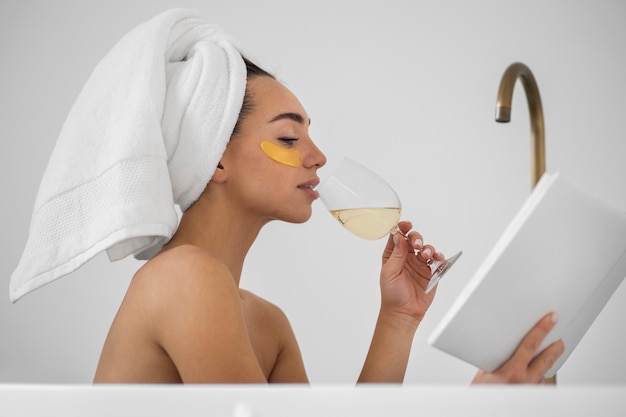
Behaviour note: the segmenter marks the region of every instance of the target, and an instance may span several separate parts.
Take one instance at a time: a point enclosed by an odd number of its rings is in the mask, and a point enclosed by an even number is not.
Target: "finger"
[[[409,252],[409,247],[404,236],[400,231],[390,236],[391,248],[388,246],[385,250],[385,254],[383,257],[383,267],[382,271],[392,277],[398,275],[402,270],[407,256]]]
[[[417,250],[421,250],[423,246],[423,237],[420,233],[415,231],[411,231],[407,236],[408,241],[413,248],[413,249]]]
[[[554,326],[559,316],[555,313],[549,313],[542,317],[539,321],[525,336],[509,362],[514,366],[522,366],[527,367],[535,356],[537,351],[544,339]]]
[[[558,340],[547,347],[538,355],[532,360],[527,372],[529,382],[539,382],[543,381],[545,373],[553,366],[564,351],[564,344],[562,340]]]
[[[400,221],[397,226],[398,226],[398,228],[402,233],[402,234],[406,236],[412,228],[412,223],[409,221]]]
[[[433,259],[437,261],[443,261],[445,260],[445,256],[444,254],[440,252],[436,252],[434,256],[433,254]]]
[[[401,232],[390,233],[386,245],[383,251],[382,258],[383,264],[389,258],[396,249],[399,243],[399,240],[405,240]]]
[[[383,262],[399,247],[404,251],[406,244],[406,234],[411,230],[412,226],[411,222],[406,221],[402,221],[398,223],[396,232],[390,233],[382,256]],[[400,240],[404,241],[404,244],[400,244]]]
[[[424,245],[417,256],[420,261],[427,262],[432,261],[432,259],[431,259],[436,252],[435,248],[431,245],[427,244],[428,245]]]

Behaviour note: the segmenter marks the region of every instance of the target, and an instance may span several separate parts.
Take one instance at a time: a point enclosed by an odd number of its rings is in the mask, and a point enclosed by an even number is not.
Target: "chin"
[[[289,215],[282,218],[285,221],[291,223],[297,224],[301,224],[306,222],[310,219],[312,214],[312,210],[310,208],[309,210],[300,212],[301,213],[293,213]]]

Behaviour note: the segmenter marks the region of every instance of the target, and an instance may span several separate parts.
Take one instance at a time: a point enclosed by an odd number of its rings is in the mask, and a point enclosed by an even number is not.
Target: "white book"
[[[493,371],[500,367],[512,355],[524,336],[543,315],[554,310],[560,319],[537,352],[559,339],[563,339],[565,352],[547,373],[546,377],[553,376],[567,359],[626,275],[626,216],[573,185],[559,174],[545,173],[531,194],[479,268],[428,339],[431,345],[482,369]]]

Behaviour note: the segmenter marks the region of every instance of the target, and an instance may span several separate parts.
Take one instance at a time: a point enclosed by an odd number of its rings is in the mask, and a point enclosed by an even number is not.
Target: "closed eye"
[[[280,141],[288,145],[289,146],[293,146],[294,142],[295,142],[299,139],[298,138],[288,137],[281,137],[277,139],[281,140]]]

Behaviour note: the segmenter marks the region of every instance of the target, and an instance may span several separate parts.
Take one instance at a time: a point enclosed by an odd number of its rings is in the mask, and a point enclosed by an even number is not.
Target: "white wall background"
[[[502,71],[513,61],[523,61],[533,70],[542,95],[546,125],[548,171],[558,170],[615,207],[626,210],[626,3],[620,0],[428,1],[388,0],[384,2],[323,0],[312,1],[160,0],[55,1],[5,0],[0,5],[0,110],[3,140],[0,145],[0,183],[2,187],[0,290],[8,292],[9,277],[23,250],[38,184],[66,114],[94,65],[126,31],[169,7],[194,7],[238,37],[266,67],[276,72],[300,98],[313,120],[312,133],[332,164],[346,154],[373,167],[394,185],[403,199],[404,215],[439,249],[449,253],[463,248],[465,255],[441,285],[433,307],[417,332],[406,380],[410,383],[468,383],[475,369],[426,345],[427,337],[460,292],[529,192],[529,120],[521,84],[516,89],[510,125],[497,125],[493,119],[496,93]],[[313,218],[305,225],[271,224],[264,230],[248,257],[242,285],[277,303],[289,315],[313,383],[353,383],[365,355],[378,310],[378,266],[383,242],[362,241],[346,232],[317,203]],[[0,296],[0,382],[90,382],[109,326],[138,262],[129,259],[111,265],[103,255],[71,275],[33,293],[14,305]],[[621,286],[558,375],[561,384],[626,384],[626,330],[626,285]],[[594,244],[581,236],[578,257],[585,259],[585,247]]]

